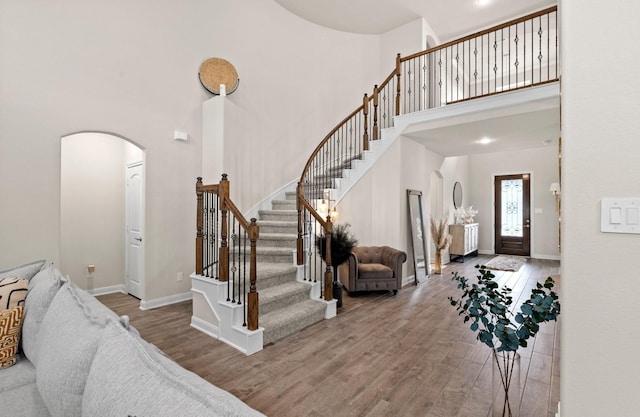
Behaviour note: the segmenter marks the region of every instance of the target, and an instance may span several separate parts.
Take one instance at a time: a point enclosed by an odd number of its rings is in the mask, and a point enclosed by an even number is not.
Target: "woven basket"
[[[226,88],[226,94],[232,94],[239,85],[239,80],[237,72],[232,64],[227,60],[220,58],[210,58],[203,62],[200,67],[199,74],[200,81],[204,88],[210,92],[217,95],[220,94],[220,85],[224,84]]]

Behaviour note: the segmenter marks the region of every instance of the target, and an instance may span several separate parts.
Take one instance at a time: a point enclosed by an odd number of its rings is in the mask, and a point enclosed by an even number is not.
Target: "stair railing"
[[[256,287],[257,272],[256,267],[257,257],[256,244],[259,234],[259,229],[254,217],[248,222],[230,198],[230,184],[225,173],[219,184],[203,185],[201,176],[197,178],[196,187],[197,202],[196,237],[196,258],[195,273],[222,282],[230,282],[227,288],[227,301],[243,306],[243,325],[250,330],[258,330],[258,293]],[[247,280],[249,288],[247,292]]]
[[[372,93],[364,95],[362,104],[330,131],[312,153],[302,172],[297,189],[298,230],[297,247],[297,263],[305,267],[305,279],[314,280],[324,272],[325,299],[331,299],[331,287],[326,281],[332,279],[330,259],[319,259],[314,247],[318,238],[326,238],[329,248],[332,225],[330,217],[323,219],[318,209],[324,199],[331,200],[332,190],[336,188],[341,169],[349,168],[352,159],[358,159],[369,148],[371,140],[379,140],[381,129],[392,127],[394,116],[421,111],[454,103],[557,81],[560,76],[557,24],[557,5],[453,41],[404,57],[397,54],[394,71],[379,85],[375,85]]]
[[[420,111],[462,101],[535,86],[557,81],[560,75],[558,38],[557,28],[558,24],[557,5],[547,8],[450,42],[398,59],[396,70],[404,82],[400,94],[402,98],[400,111],[404,114]]]

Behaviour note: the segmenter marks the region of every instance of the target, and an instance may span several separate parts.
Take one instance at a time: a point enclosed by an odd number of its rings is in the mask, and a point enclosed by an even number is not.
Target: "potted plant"
[[[439,223],[434,217],[430,217],[430,226],[431,236],[436,249],[435,264],[435,274],[442,274],[442,251],[446,250],[451,243],[452,237],[448,232],[448,223],[447,219],[442,219]]]
[[[471,322],[470,329],[477,332],[477,339],[492,349],[494,375],[493,379],[494,385],[493,416],[514,417],[518,416],[520,395],[519,390],[519,355],[516,351],[521,347],[526,347],[529,338],[535,337],[540,328],[541,323],[555,321],[560,313],[560,305],[557,294],[553,290],[555,282],[549,276],[544,283],[538,283],[531,291],[530,297],[515,312],[510,308],[514,301],[511,295],[512,289],[502,286],[492,279],[496,277],[484,266],[475,266],[479,269],[478,282],[470,282],[464,277],[455,273],[451,279],[458,282],[457,288],[462,291],[461,299],[448,298],[464,318],[464,322]]]
[[[333,296],[338,300],[337,307],[342,307],[342,289],[337,278],[338,267],[347,260],[358,241],[349,231],[350,223],[334,224],[331,236],[331,265],[333,268]],[[316,245],[320,252],[322,259],[326,260],[326,236],[323,235],[316,238]]]

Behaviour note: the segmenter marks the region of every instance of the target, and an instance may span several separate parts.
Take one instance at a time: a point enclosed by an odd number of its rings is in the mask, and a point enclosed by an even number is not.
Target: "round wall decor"
[[[206,60],[201,64],[199,72],[199,78],[201,83],[205,89],[214,94],[219,95],[220,93],[220,85],[223,84],[225,85],[226,94],[231,94],[236,90],[239,84],[239,80],[237,72],[233,65],[228,61],[221,58],[211,58]]]

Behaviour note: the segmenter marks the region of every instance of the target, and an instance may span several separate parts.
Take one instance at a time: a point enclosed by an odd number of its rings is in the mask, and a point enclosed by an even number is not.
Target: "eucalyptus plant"
[[[557,294],[553,290],[555,283],[550,276],[542,283],[537,283],[529,298],[522,303],[517,311],[513,308],[514,300],[511,295],[512,289],[498,284],[494,279],[495,275],[484,266],[475,266],[479,271],[477,282],[473,282],[455,272],[452,278],[462,292],[461,298],[448,297],[450,302],[464,318],[464,323],[471,322],[470,329],[477,332],[477,339],[493,350],[493,357],[499,369],[505,396],[501,416],[512,416],[508,394],[511,382],[511,375],[516,355],[509,352],[516,353],[520,347],[526,347],[529,339],[535,337],[540,328],[541,323],[555,321],[560,313],[560,305]],[[507,352],[506,360],[500,361],[497,352]]]

